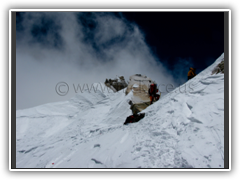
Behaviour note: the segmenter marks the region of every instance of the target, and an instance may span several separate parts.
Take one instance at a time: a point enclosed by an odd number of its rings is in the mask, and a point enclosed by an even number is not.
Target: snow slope
[[[90,93],[86,91],[77,95],[69,101],[48,104],[24,110],[18,110],[16,120],[17,125],[16,130],[17,135],[16,150],[17,168],[224,168],[224,74],[219,74],[211,75],[211,71],[224,57],[223,53],[215,63],[179,88],[177,88],[143,111],[147,116],[137,123],[130,124],[125,126],[123,124],[127,116],[131,115],[131,111],[128,102],[134,94],[131,91],[126,97],[123,91],[113,93],[106,91],[103,92],[99,90],[95,93]]]

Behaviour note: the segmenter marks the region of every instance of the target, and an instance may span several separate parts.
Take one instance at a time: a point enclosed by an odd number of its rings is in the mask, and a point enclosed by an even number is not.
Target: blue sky
[[[187,72],[190,66],[197,66],[199,72],[209,65],[219,56],[223,53],[221,48],[214,47],[214,41],[211,46],[207,40],[203,41],[206,33],[211,42],[216,39],[221,46],[221,31],[217,31],[215,35],[208,35],[210,31],[215,32],[211,27],[209,31],[195,31],[202,36],[197,37],[195,33],[188,37],[185,30],[189,28],[188,23],[175,23],[179,28],[175,27],[173,17],[164,16],[159,13],[154,15],[146,13],[142,14],[111,13],[95,12],[97,13],[77,12],[23,12],[17,14],[16,20],[17,46],[17,56],[16,60],[17,66],[17,109],[27,108],[38,105],[51,102],[67,100],[75,95],[73,89],[64,97],[59,96],[55,91],[55,85],[59,82],[63,81],[68,83],[72,88],[72,84],[85,83],[104,82],[106,78],[114,78],[123,75],[127,80],[130,75],[137,74],[144,74],[151,78],[160,84],[172,84],[176,86],[185,82]],[[196,50],[189,49],[197,43]],[[209,26],[203,19],[204,28]],[[212,47],[213,54],[210,53],[209,47]],[[203,55],[206,47],[208,54]],[[167,27],[171,28],[171,31],[166,28]],[[196,41],[191,38],[195,37]],[[202,46],[199,42],[203,42]]]

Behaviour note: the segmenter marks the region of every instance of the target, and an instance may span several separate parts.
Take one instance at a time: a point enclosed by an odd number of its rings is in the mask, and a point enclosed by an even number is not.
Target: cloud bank
[[[120,14],[96,12],[97,13],[77,12],[28,12],[17,14],[17,50],[16,48],[17,56],[16,60],[17,66],[17,105],[17,109],[23,109],[46,103],[67,100],[74,96],[75,94],[72,84],[79,84],[100,82],[104,82],[106,78],[114,78],[123,75],[127,81],[132,74],[141,74],[146,75],[158,83],[177,85],[176,79],[164,66],[159,59],[152,54],[151,50],[145,41],[143,32],[141,32],[137,25],[129,22]],[[60,96],[55,92],[55,87],[58,82],[66,82],[69,86],[69,93],[65,96]]]

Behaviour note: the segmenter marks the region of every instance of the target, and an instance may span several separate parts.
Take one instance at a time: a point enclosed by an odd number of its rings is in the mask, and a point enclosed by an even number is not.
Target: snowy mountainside
[[[157,144],[165,148],[159,148],[160,152],[165,150],[165,153],[160,153],[154,156],[152,157],[158,160],[151,164],[149,160],[151,159],[152,153],[145,159],[152,165],[156,164],[161,167],[182,167],[205,168],[224,168],[224,74],[211,75],[212,71],[224,58],[224,53],[215,61],[216,62],[191,80],[187,82],[179,88],[174,89],[172,92],[163,97],[161,101],[157,102],[143,111],[147,114],[145,118],[146,120],[141,122],[143,129],[151,135],[149,139],[145,136],[139,137],[142,143],[147,141],[152,142],[153,146]],[[183,92],[186,86],[186,93]],[[152,139],[158,140],[155,143]],[[156,147],[152,148],[156,150]]]
[[[144,110],[146,114],[144,118],[137,123],[123,125],[127,116],[131,115],[131,111],[128,102],[133,96],[132,90],[126,97],[124,90],[116,93],[98,90],[94,93],[85,92],[77,94],[75,97],[68,101],[47,104],[28,109],[17,111],[16,122],[16,164],[17,168],[224,168],[224,74],[217,74],[211,75],[211,71],[219,64],[224,57],[223,53],[214,63],[195,77],[184,84],[180,88],[177,88],[163,97],[158,101]],[[186,86],[186,93],[183,92]]]

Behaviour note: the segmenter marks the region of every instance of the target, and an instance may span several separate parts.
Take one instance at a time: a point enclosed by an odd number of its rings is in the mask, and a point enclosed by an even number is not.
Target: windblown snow
[[[138,122],[126,125],[122,125],[128,116],[132,114],[128,102],[134,94],[131,92],[126,96],[123,90],[116,93],[99,90],[90,93],[87,91],[78,94],[73,98],[68,101],[47,104],[24,110],[17,110],[16,121],[16,164],[17,168],[224,168],[224,74],[216,74],[212,75],[212,70],[225,58],[223,53],[213,64],[195,77],[166,95],[158,101],[144,110],[146,114],[144,118]]]

